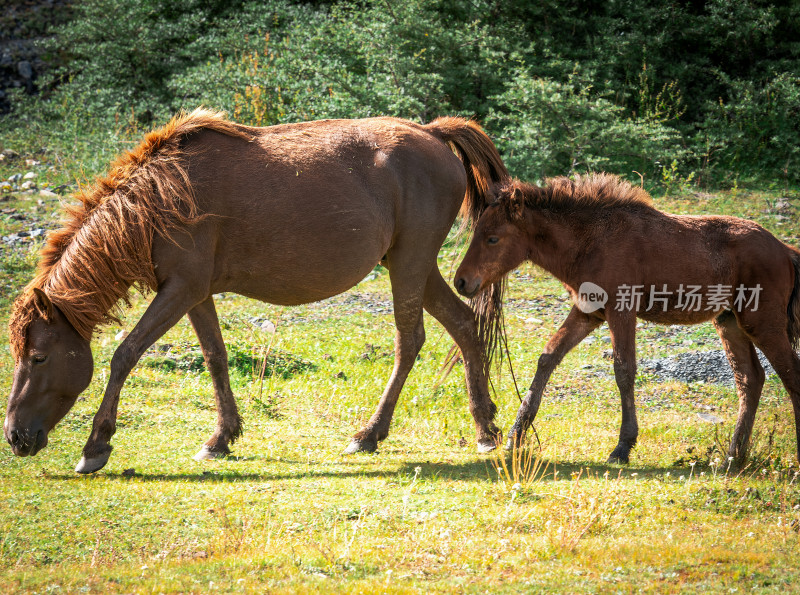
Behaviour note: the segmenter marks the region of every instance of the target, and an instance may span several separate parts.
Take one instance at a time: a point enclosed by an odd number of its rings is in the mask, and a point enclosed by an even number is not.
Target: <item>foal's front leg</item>
[[[100,407],[94,417],[92,431],[83,451],[83,456],[74,470],[79,473],[92,473],[102,468],[107,462],[113,448],[109,442],[116,430],[117,408],[122,387],[130,372],[147,349],[182,318],[188,310],[202,300],[205,296],[198,299],[186,284],[177,282],[167,282],[160,289],[142,317],[128,336],[123,341],[113,355],[110,368],[110,377]]]
[[[544,389],[552,373],[568,352],[576,346],[587,336],[602,324],[603,320],[597,317],[584,313],[574,305],[566,320],[548,342],[539,358],[536,373],[531,385],[521,405],[514,423],[510,431],[506,445],[506,449],[512,449],[515,445],[520,447],[526,431],[537,415]]]
[[[621,397],[622,419],[618,444],[609,457],[608,463],[628,463],[631,449],[635,446],[638,436],[638,425],[634,395],[634,386],[637,366],[636,362],[635,341],[636,317],[633,311],[620,313],[614,312],[607,312],[610,333],[613,344],[613,355],[615,379],[619,389]]]

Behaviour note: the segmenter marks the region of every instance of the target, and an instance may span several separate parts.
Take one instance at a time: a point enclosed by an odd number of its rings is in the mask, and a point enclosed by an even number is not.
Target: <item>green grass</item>
[[[392,367],[392,315],[365,311],[364,300],[390,300],[388,277],[381,269],[377,277],[326,303],[283,309],[228,294],[217,302],[230,357],[232,381],[245,423],[245,433],[226,460],[198,463],[191,458],[212,432],[215,415],[210,379],[199,362],[196,338],[185,320],[170,331],[132,373],[122,393],[114,453],[105,469],[87,478],[73,473],[103,390],[119,327],[105,328],[94,341],[95,376],[87,392],[51,435],[49,446],[34,458],[14,458],[8,448],[0,448],[0,592],[148,593],[153,592],[327,592],[331,593],[528,592],[771,592],[792,590],[800,578],[796,557],[800,541],[800,499],[791,408],[778,380],[767,380],[756,424],[755,463],[740,473],[728,470],[723,450],[735,421],[737,402],[734,389],[707,384],[658,383],[641,374],[636,384],[641,434],[629,467],[604,464],[616,441],[621,413],[610,360],[604,358],[606,326],[594,333],[600,340],[578,346],[552,376],[536,424],[546,473],[519,482],[497,470],[500,455],[477,455],[460,365],[441,383],[438,374],[451,343],[441,327],[426,316],[427,341],[400,398],[390,435],[375,455],[343,456],[341,451],[374,410]],[[517,380],[523,392],[533,375],[539,351],[570,310],[562,287],[542,272],[526,266],[511,278],[507,316],[510,348]],[[739,192],[657,199],[659,207],[675,212],[736,214],[756,219],[782,238],[800,245],[796,212],[778,216],[768,205],[781,195]],[[1,245],[0,346],[0,394],[9,394],[13,367],[4,332],[12,297],[32,273],[37,245],[12,249]],[[639,357],[661,357],[692,349],[720,348],[711,324],[671,331],[647,324],[638,333]],[[507,366],[494,380],[499,424],[507,430],[519,405]],[[259,370],[271,338],[248,320],[266,317],[277,325],[263,382]],[[20,195],[0,205],[27,212],[41,205]],[[460,247],[448,246],[441,255],[440,269],[450,271]],[[0,236],[19,230],[21,222],[0,215]],[[147,302],[137,296],[124,328],[136,322]],[[701,420],[697,414],[710,409],[725,422],[719,427]],[[58,167],[46,174],[50,185],[66,182]],[[20,168],[0,163],[2,179]],[[41,216],[49,216],[57,204],[46,203]]]

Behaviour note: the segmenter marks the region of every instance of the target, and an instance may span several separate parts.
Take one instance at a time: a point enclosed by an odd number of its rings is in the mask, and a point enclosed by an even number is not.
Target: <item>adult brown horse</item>
[[[520,440],[535,417],[549,376],[566,354],[606,320],[613,340],[614,370],[622,401],[622,422],[619,441],[609,460],[626,463],[639,435],[634,400],[636,317],[659,324],[692,324],[713,319],[734,373],[739,399],[739,413],[729,453],[739,461],[745,456],[765,375],[754,346],[762,350],[782,380],[793,404],[800,453],[800,362],[794,350],[800,336],[800,252],[782,243],[756,223],[732,217],[671,215],[656,210],[645,191],[609,174],[594,174],[572,180],[562,177],[549,180],[545,188],[514,181],[500,188],[496,202],[481,215],[470,246],[454,278],[458,291],[467,297],[496,282],[524,261],[530,260],[563,281],[575,304],[562,326],[546,344],[533,381],[509,433],[509,446]]]
[[[48,236],[36,277],[15,303],[9,327],[16,369],[3,432],[16,455],[33,455],[46,445],[48,434],[90,382],[93,368],[90,340],[97,325],[117,319],[116,305],[126,302],[131,286],[157,292],[145,313],[112,356],[109,382],[76,471],[87,474],[103,467],[109,458],[120,393],[126,378],[145,350],[186,314],[196,331],[214,387],[218,414],[215,432],[197,455],[198,459],[224,455],[241,431],[241,421],[229,383],[227,357],[212,296],[220,292],[234,292],[274,304],[295,305],[323,299],[354,287],[379,261],[389,269],[396,326],[394,369],[375,413],[346,451],[373,451],[387,435],[397,398],[424,340],[423,307],[445,326],[463,352],[471,412],[475,420],[479,450],[492,449],[498,432],[493,422],[496,409],[489,396],[482,347],[473,311],[450,290],[435,265],[438,252],[460,208],[471,219],[483,208],[491,185],[508,175],[495,147],[475,123],[459,118],[441,118],[425,126],[393,118],[321,121],[261,128],[248,127],[229,122],[220,114],[201,109],[173,119],[168,125],[149,134],[138,148],[115,161],[108,175],[82,196],[63,229]]]

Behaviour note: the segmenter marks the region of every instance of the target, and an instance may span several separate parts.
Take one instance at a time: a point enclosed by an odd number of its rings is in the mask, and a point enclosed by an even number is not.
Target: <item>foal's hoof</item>
[[[477,452],[481,454],[490,453],[488,452],[494,451],[497,447],[497,442],[493,440],[483,440],[477,442]]]
[[[213,460],[225,457],[229,452],[214,451],[210,449],[204,445],[197,454],[193,455],[193,459],[197,461]]]
[[[625,452],[620,452],[619,449],[615,449],[608,458],[607,463],[610,464],[629,464],[629,453]]]
[[[88,458],[83,456],[74,471],[81,474],[88,474],[96,472],[105,466],[109,458],[110,453],[102,455]]]
[[[343,454],[353,454],[361,452],[371,453],[377,451],[377,441],[372,439],[360,440],[353,439],[348,446],[343,452]]]

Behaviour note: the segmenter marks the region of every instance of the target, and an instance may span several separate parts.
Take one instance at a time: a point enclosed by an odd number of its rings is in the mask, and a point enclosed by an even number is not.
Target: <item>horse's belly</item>
[[[225,248],[216,254],[218,275],[213,292],[231,291],[270,303],[284,305],[295,305],[321,300],[346,291],[365,278],[385,255],[390,243],[390,231],[374,221],[363,221],[358,224],[337,225],[334,217],[329,228],[302,225],[287,235],[286,230],[267,230],[258,242],[224,241]]]
[[[229,291],[276,305],[298,305],[322,300],[346,291],[365,278],[378,262],[380,257],[349,263],[338,262],[335,267],[297,266],[298,274],[289,274],[275,266],[266,266],[259,268],[256,264],[245,273],[228,278],[214,288],[214,293]]]

